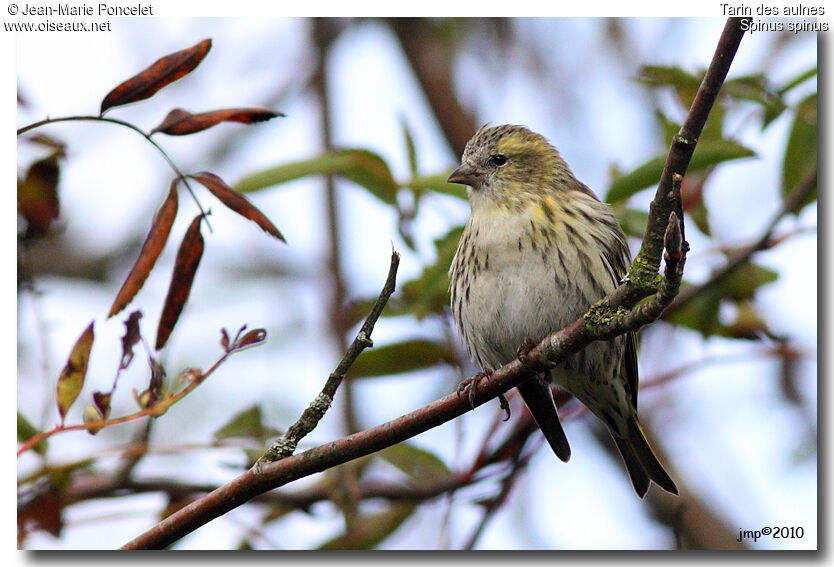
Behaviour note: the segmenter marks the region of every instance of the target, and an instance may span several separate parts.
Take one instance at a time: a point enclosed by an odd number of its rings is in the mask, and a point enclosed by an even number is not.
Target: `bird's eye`
[[[507,162],[507,157],[502,154],[496,154],[489,157],[489,163],[494,166],[499,167],[505,165]]]

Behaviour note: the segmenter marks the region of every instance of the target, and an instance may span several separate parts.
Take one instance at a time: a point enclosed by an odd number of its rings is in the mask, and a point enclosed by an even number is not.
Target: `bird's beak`
[[[452,172],[446,181],[449,183],[457,183],[470,186],[474,186],[479,177],[478,173],[474,167],[467,164],[463,164]]]

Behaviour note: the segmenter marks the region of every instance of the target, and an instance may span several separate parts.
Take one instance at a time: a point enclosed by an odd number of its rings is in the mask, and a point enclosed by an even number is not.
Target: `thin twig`
[[[147,133],[140,128],[131,123],[118,119],[103,116],[85,115],[80,115],[76,116],[71,116],[45,119],[22,127],[17,130],[17,137],[29,131],[43,126],[61,122],[74,121],[87,121],[111,123],[125,127],[139,134],[155,148],[164,158],[175,173],[177,178],[181,180],[194,200],[208,227],[211,231],[211,225],[207,215],[193,190],[189,184],[187,178],[163,148]]]
[[[629,308],[656,291],[657,275],[663,250],[663,238],[670,214],[673,210],[681,222],[681,238],[685,242],[685,230],[682,206],[680,200],[666,198],[672,190],[674,175],[684,176],[706,121],[736,53],[744,33],[743,18],[729,18],[723,30],[709,67],[698,90],[685,120],[678,133],[674,136],[654,199],[650,207],[646,232],[639,252],[630,270],[627,285],[621,286],[614,297],[613,303]]]
[[[678,309],[706,290],[718,284],[739,267],[749,261],[753,254],[769,247],[770,240],[776,227],[781,220],[799,206],[816,186],[818,172],[816,167],[790,194],[782,203],[779,209],[773,216],[758,239],[753,243],[737,251],[728,259],[727,263],[713,272],[707,281],[701,284],[688,287],[683,290],[669,307],[667,314]]]
[[[511,469],[504,477],[501,481],[501,487],[498,494],[484,503],[481,520],[471,534],[463,548],[470,551],[474,549],[476,543],[483,533],[489,521],[495,518],[496,512],[506,501],[513,489],[520,473],[528,466],[532,452],[522,457],[519,453],[513,456]]]
[[[300,440],[316,427],[334,399],[337,390],[351,366],[362,351],[373,346],[371,336],[374,326],[396,286],[396,275],[400,258],[399,253],[393,251],[388,275],[384,286],[371,311],[354,340],[316,398],[304,412],[297,422],[292,425],[285,434],[281,436],[254,465],[260,469],[264,464],[288,457],[293,454]]]
[[[104,419],[67,426],[59,425],[50,430],[41,432],[29,438],[20,445],[17,451],[17,457],[36,446],[41,442],[56,434],[70,431],[87,430],[97,430],[116,425],[133,421],[145,417],[157,417],[164,414],[172,406],[180,401],[212,375],[217,368],[221,365],[233,354],[244,347],[232,347],[217,359],[208,370],[204,372],[194,369],[187,369],[180,374],[180,380],[186,381],[187,385],[175,393],[170,393],[137,412],[117,418]],[[261,342],[265,337],[265,332],[261,330],[255,330],[263,333],[256,341]]]

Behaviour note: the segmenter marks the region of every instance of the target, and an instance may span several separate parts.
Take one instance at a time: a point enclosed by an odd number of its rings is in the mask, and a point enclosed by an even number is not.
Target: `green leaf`
[[[634,79],[641,83],[651,86],[670,86],[674,88],[679,99],[685,108],[690,108],[701,82],[701,76],[696,76],[686,71],[679,67],[669,66],[655,66],[647,65],[640,68],[639,75]]]
[[[623,230],[627,235],[643,239],[648,221],[648,211],[630,208],[626,208],[621,202],[620,206],[614,207],[614,212]]]
[[[401,501],[392,504],[384,511],[376,514],[358,517],[353,524],[353,531],[334,538],[323,544],[319,549],[328,550],[340,550],[344,549],[361,550],[367,550],[375,548],[386,538],[399,528],[402,523],[411,516],[417,506],[414,502]]]
[[[724,139],[724,122],[726,111],[720,98],[713,106],[707,118],[706,122],[699,138],[697,149],[702,144],[709,141],[719,141]]]
[[[706,337],[713,335],[749,339],[758,337],[757,333],[766,331],[766,326],[757,315],[750,310],[749,302],[754,296],[759,287],[778,279],[778,273],[770,269],[747,262],[739,266],[718,283],[703,290],[682,306],[670,310],[664,315],[664,319],[672,323],[694,329]],[[719,310],[723,301],[731,301],[738,306],[738,314],[735,322],[729,325],[722,324],[719,320]],[[690,286],[686,283],[682,289]]]
[[[739,339],[752,340],[760,340],[763,335],[771,335],[772,333],[765,322],[752,304],[747,301],[742,301],[737,303],[737,310],[734,322],[722,328],[722,336]]]
[[[681,127],[680,123],[671,119],[659,109],[655,111],[655,116],[662,131],[662,140],[671,140],[679,131]]]
[[[424,369],[443,364],[451,364],[455,362],[454,354],[447,344],[418,339],[376,347],[363,353],[354,363],[349,372],[349,376],[353,379],[399,374],[411,371]]]
[[[610,203],[617,203],[625,200],[642,189],[658,184],[666,161],[665,153],[649,160],[631,172],[616,179],[612,182],[606,195],[606,201]],[[700,171],[722,162],[755,156],[752,150],[734,141],[725,139],[702,139],[697,145],[687,172]]]
[[[783,95],[806,81],[807,80],[817,75],[817,68],[815,65],[814,67],[805,71],[801,73],[793,79],[787,82],[782,88],[777,91],[780,96]]]
[[[378,154],[362,149],[343,149],[326,153],[311,159],[288,163],[261,171],[245,177],[236,184],[235,189],[242,193],[252,192],[307,176],[335,174],[345,178],[367,189],[378,198],[388,204],[395,204],[398,187],[386,162]]]
[[[463,225],[452,229],[445,235],[435,240],[437,259],[434,263],[425,267],[422,273],[417,279],[404,283],[401,287],[401,300],[404,310],[416,316],[419,320],[428,315],[443,313],[450,303],[448,271],[463,230]]]
[[[78,338],[58,379],[56,390],[56,400],[62,425],[67,412],[74,402],[83,387],[87,371],[89,358],[94,341],[94,322],[91,322]]]
[[[463,199],[467,198],[465,187],[459,184],[447,183],[446,180],[450,174],[449,173],[420,176],[416,176],[401,185],[404,187],[408,187],[419,193],[427,190],[452,196]]]
[[[817,169],[817,94],[815,93],[802,100],[797,106],[796,113],[789,137],[784,159],[783,166],[782,195],[786,197],[801,183]],[[797,213],[805,206],[815,201],[817,197],[817,191],[816,186],[809,196],[792,212]]]
[[[416,149],[413,138],[405,118],[401,114],[400,119],[401,126],[406,144],[407,153],[409,165],[409,169],[412,176],[416,176],[417,170],[417,160]]]
[[[17,441],[22,443],[33,437],[33,436],[41,432],[19,411],[17,413]],[[42,456],[46,454],[48,447],[48,440],[43,440],[34,447],[33,450]]]
[[[738,301],[747,300],[752,299],[755,293],[760,286],[776,281],[778,278],[778,272],[765,267],[746,262],[729,273],[719,285],[723,296]]]
[[[663,315],[664,319],[674,324],[690,328],[699,332],[705,337],[709,336],[720,330],[720,323],[718,315],[722,299],[720,291],[714,288],[708,288],[695,296],[681,307],[669,311]],[[685,289],[692,284],[685,284],[681,286],[681,290]]]
[[[216,441],[232,438],[252,438],[260,440],[270,438],[277,435],[277,431],[272,428],[264,426],[262,419],[262,414],[260,405],[256,404],[243,410],[234,416],[222,427],[213,434]]]
[[[389,300],[383,316],[390,317],[412,315],[421,320],[428,315],[444,313],[450,304],[448,271],[464,226],[458,226],[434,241],[437,257],[435,262],[424,267],[422,273],[416,278],[398,285],[400,292]],[[352,302],[343,314],[350,325],[354,325],[365,319],[377,298],[373,297]]]
[[[696,227],[706,236],[711,236],[711,228],[709,223],[708,212],[705,204],[703,198],[699,198],[696,204],[686,210]]]
[[[396,467],[404,473],[414,482],[418,484],[431,484],[438,478],[448,476],[451,472],[444,462],[432,452],[417,447],[408,443],[403,442],[380,451],[377,455]]]
[[[726,81],[722,87],[723,93],[737,99],[749,100],[761,105],[764,110],[763,129],[782,113],[788,107],[782,99],[781,94],[776,92],[768,85],[766,77],[762,74],[757,74],[737,78]]]

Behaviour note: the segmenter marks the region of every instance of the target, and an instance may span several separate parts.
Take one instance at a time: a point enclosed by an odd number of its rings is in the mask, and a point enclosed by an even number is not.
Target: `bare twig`
[[[484,502],[481,520],[471,534],[463,548],[466,550],[473,550],[478,540],[481,536],[490,520],[494,519],[496,510],[500,508],[508,498],[521,472],[525,469],[529,462],[532,453],[523,456],[519,453],[513,456],[511,469],[504,477],[501,481],[501,487],[498,494]]]
[[[805,200],[817,184],[818,169],[816,167],[790,194],[782,203],[779,209],[773,216],[758,239],[753,243],[737,251],[730,256],[726,264],[714,271],[704,283],[686,288],[681,292],[669,308],[668,313],[675,311],[706,290],[718,284],[739,267],[749,261],[752,256],[757,252],[768,248],[775,229],[779,222]]]
[[[314,429],[329,407],[341,382],[356,359],[363,350],[373,345],[371,335],[376,322],[395,289],[397,272],[400,256],[395,250],[391,258],[391,263],[385,285],[356,337],[344,356],[326,382],[322,390],[296,423],[291,426],[285,434],[275,441],[268,451],[258,460],[255,466],[259,468],[266,464],[292,455],[301,439]]]
[[[86,430],[97,430],[147,417],[157,417],[164,414],[172,406],[184,398],[213,374],[215,370],[227,360],[231,355],[245,347],[260,343],[266,338],[266,332],[260,328],[247,333],[247,337],[251,339],[246,345],[233,345],[216,360],[209,369],[204,372],[197,369],[185,369],[178,378],[188,384],[175,393],[168,393],[135,413],[117,418],[96,420],[69,426],[59,425],[49,430],[41,432],[29,438],[18,447],[17,456],[21,455],[55,434],[71,431]]]
[[[139,134],[157,150],[164,158],[175,173],[177,178],[181,180],[194,200],[201,214],[204,216],[207,225],[211,230],[211,226],[207,215],[193,190],[189,184],[187,178],[168,154],[151,136],[151,134],[145,132],[140,128],[128,122],[118,119],[108,117],[88,115],[90,116],[71,116],[45,119],[22,127],[17,130],[17,135],[19,136],[29,131],[43,126],[61,122],[74,121],[90,121],[116,124],[127,128]]]

